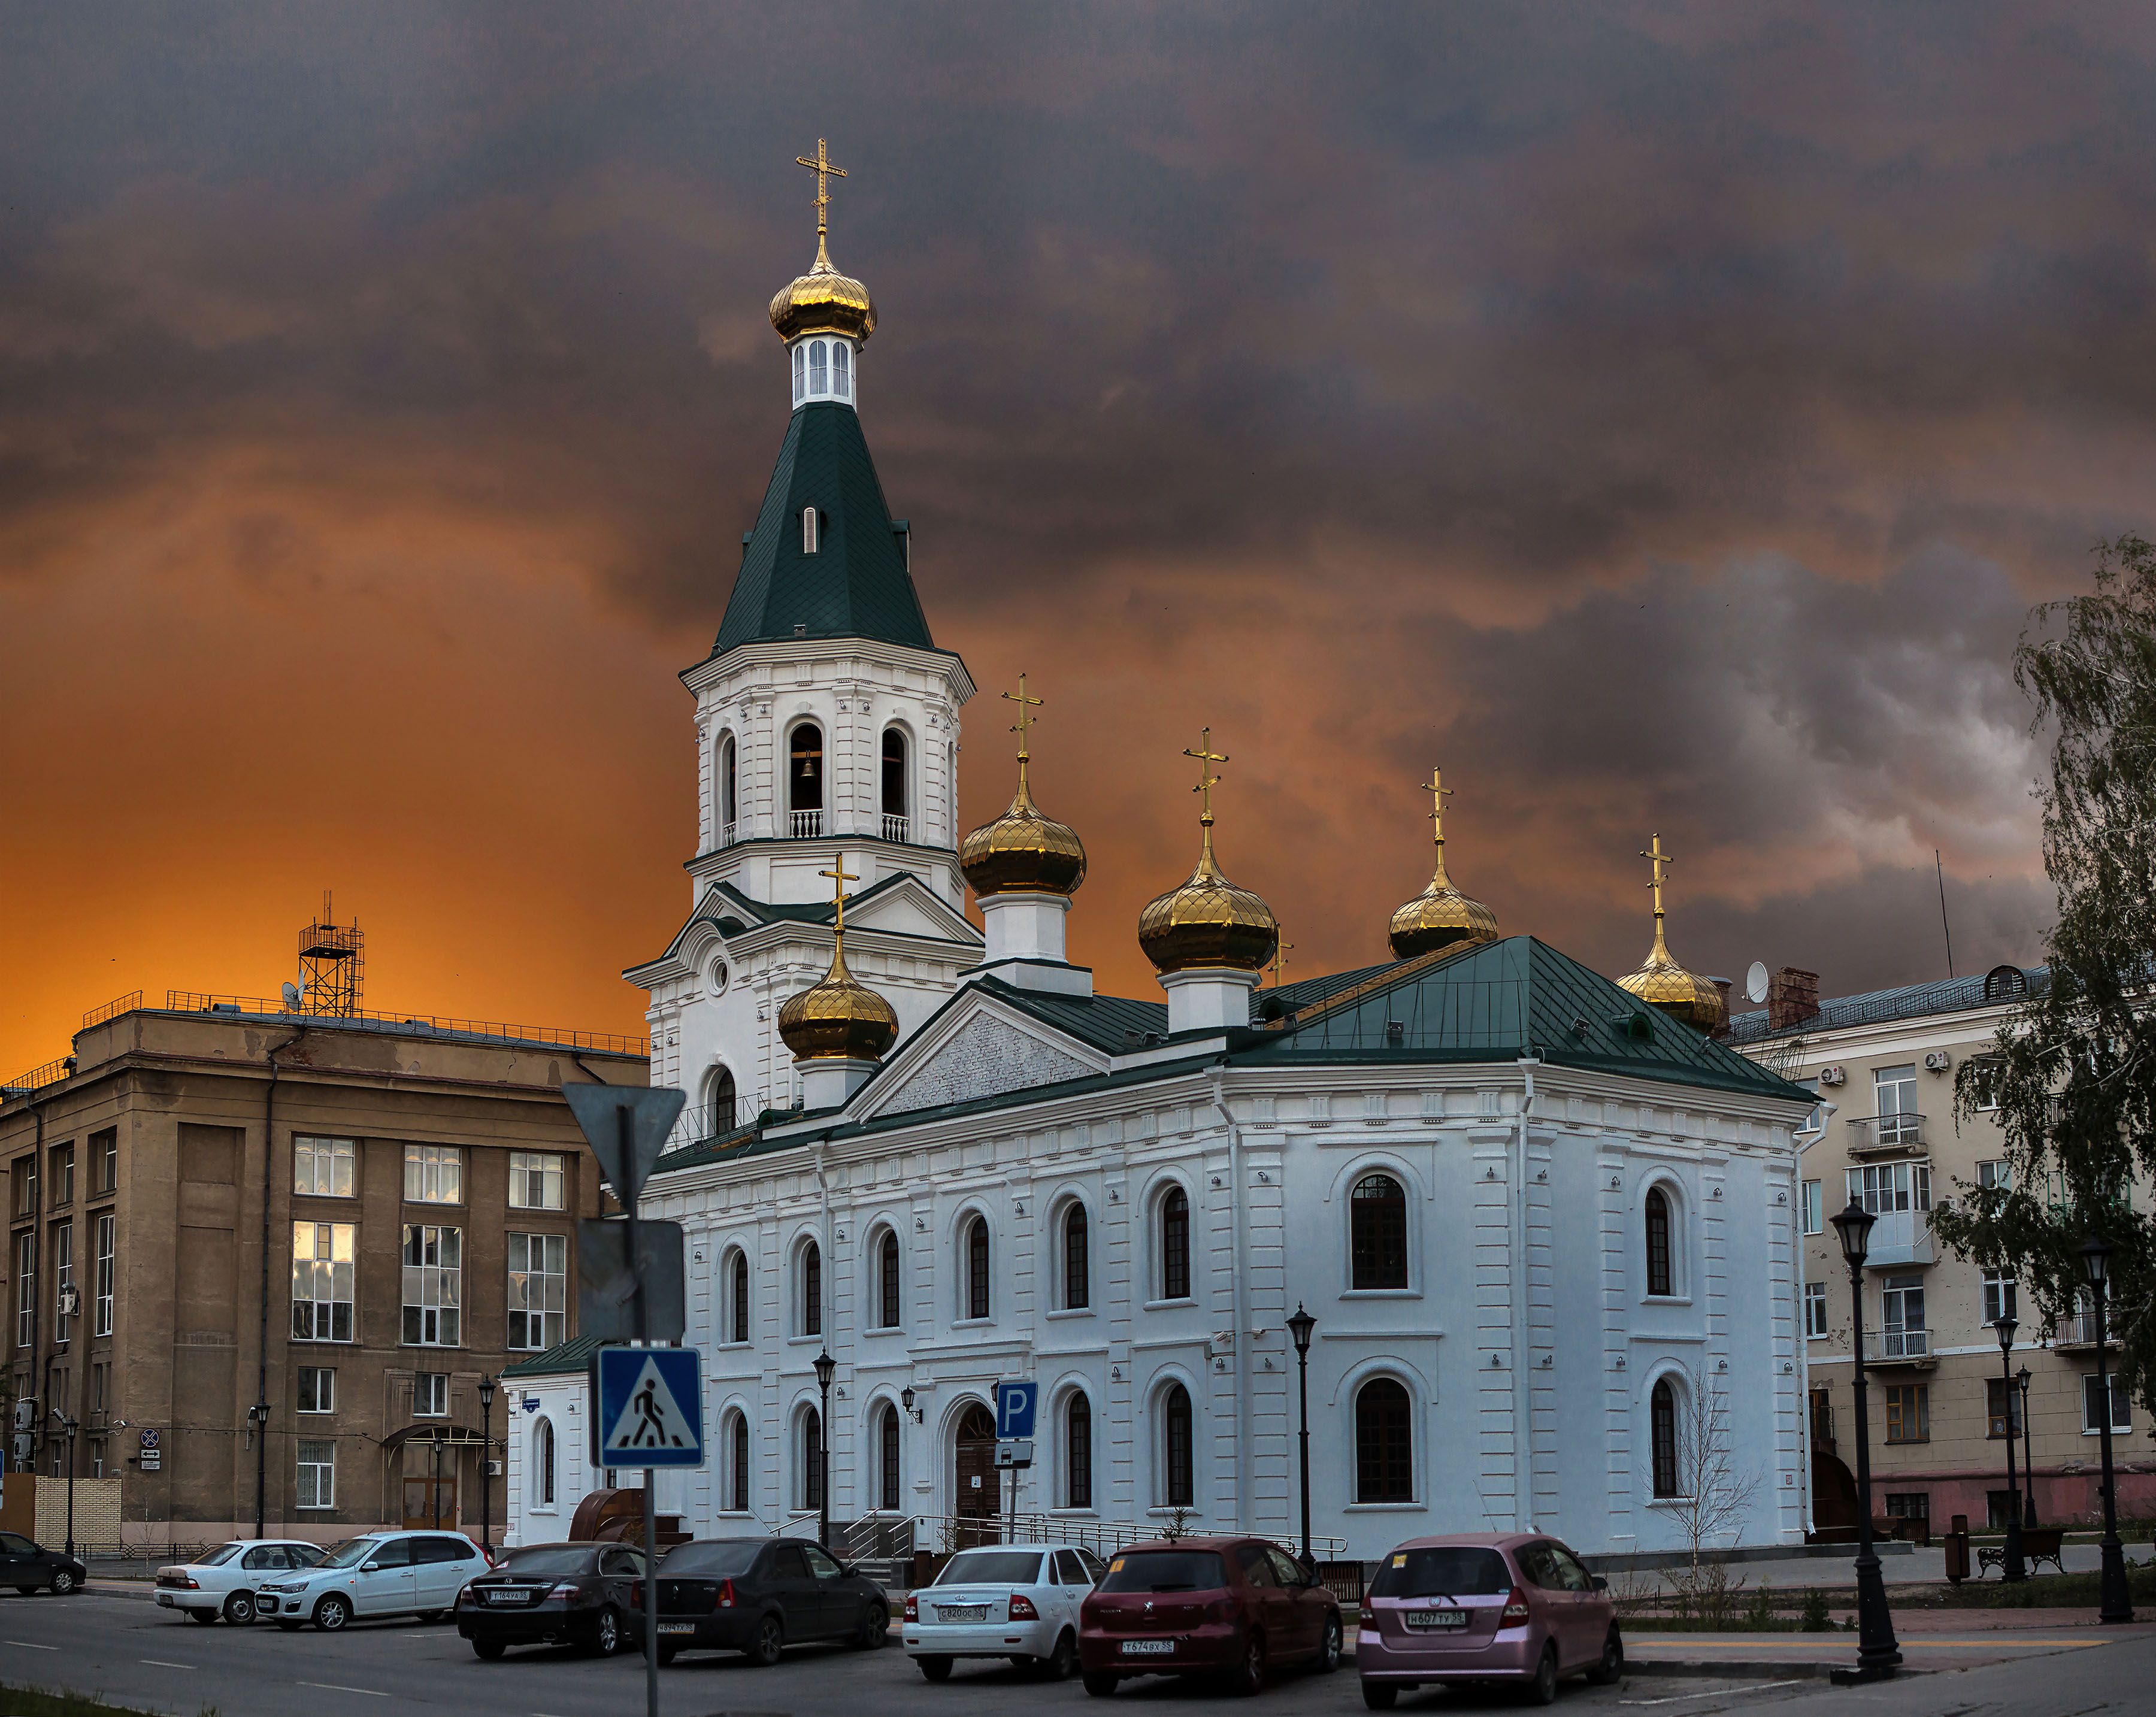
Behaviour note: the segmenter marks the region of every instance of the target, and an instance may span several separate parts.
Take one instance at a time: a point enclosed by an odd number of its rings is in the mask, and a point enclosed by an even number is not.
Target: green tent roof
[[[865,637],[921,649],[935,648],[907,565],[906,542],[894,526],[857,414],[850,406],[816,402],[794,410],[714,645],[714,655],[740,645],[795,637]],[[803,553],[802,513],[812,505],[820,516],[818,552]]]

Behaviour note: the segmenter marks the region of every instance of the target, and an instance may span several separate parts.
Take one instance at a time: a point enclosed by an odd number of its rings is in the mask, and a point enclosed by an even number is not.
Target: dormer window
[[[810,506],[803,508],[802,517],[802,551],[804,555],[818,553],[819,541],[819,515],[815,507]]]
[[[832,350],[833,392],[837,398],[850,398],[850,347],[844,342],[834,342]]]
[[[828,342],[819,340],[810,343],[808,365],[808,392],[813,396],[823,396],[829,392],[827,377],[827,357]]]
[[[797,345],[793,351],[793,392],[794,403],[798,405],[804,398],[806,355],[805,348]]]

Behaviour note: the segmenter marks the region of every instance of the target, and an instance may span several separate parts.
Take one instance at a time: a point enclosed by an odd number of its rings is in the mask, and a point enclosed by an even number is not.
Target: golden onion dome
[[[1018,790],[1009,809],[995,820],[969,832],[960,846],[960,866],[977,897],[984,898],[1007,893],[1036,892],[1069,897],[1082,884],[1087,867],[1082,843],[1070,826],[1043,815],[1031,800],[1023,769]]]
[[[1655,835],[1652,851],[1641,854],[1653,860],[1654,940],[1648,956],[1640,967],[1616,980],[1620,987],[1642,1001],[1707,1034],[1727,1023],[1727,1005],[1714,983],[1685,969],[1671,955],[1666,945],[1661,892],[1663,875],[1671,862]]]
[[[1261,969],[1273,956],[1279,938],[1277,921],[1260,896],[1229,882],[1216,865],[1208,825],[1199,864],[1185,883],[1154,898],[1142,912],[1138,930],[1140,945],[1158,971],[1164,974],[1199,968],[1220,967],[1254,972]]]
[[[780,1036],[798,1062],[824,1060],[877,1060],[890,1048],[898,1035],[898,1019],[888,1001],[852,976],[843,959],[843,930],[835,937],[832,965],[823,980],[790,998],[781,1007],[778,1020]]]
[[[782,289],[772,300],[768,311],[771,322],[783,341],[790,342],[799,336],[820,333],[839,335],[864,344],[876,325],[876,309],[864,284],[838,272],[830,262],[824,236],[819,233],[817,256],[811,270]]]
[[[1443,799],[1450,791],[1441,787],[1441,774],[1434,773],[1433,782],[1424,785],[1436,798],[1432,816],[1435,852],[1432,880],[1423,892],[1395,910],[1389,925],[1389,940],[1395,959],[1404,959],[1455,945],[1473,946],[1498,939],[1496,914],[1486,905],[1466,895],[1450,879],[1445,867],[1442,829]]]

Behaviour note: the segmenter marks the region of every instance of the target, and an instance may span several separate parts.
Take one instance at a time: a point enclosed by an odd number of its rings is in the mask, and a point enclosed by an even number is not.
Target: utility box
[[[1967,1514],[1956,1514],[1952,1517],[1950,1530],[1943,1540],[1946,1578],[1957,1586],[1969,1576],[1970,1567],[1969,1535]]]

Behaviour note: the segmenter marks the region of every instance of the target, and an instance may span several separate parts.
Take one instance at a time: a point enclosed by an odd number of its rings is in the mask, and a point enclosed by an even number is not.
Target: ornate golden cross
[[[823,239],[827,231],[827,213],[828,203],[827,176],[847,177],[845,171],[829,163],[825,140],[819,137],[817,157],[797,157],[797,164],[814,171],[817,176],[817,194],[815,199],[819,241]]]
[[[1642,850],[1639,856],[1650,858],[1651,882],[1654,914],[1659,920],[1664,914],[1662,888],[1666,872],[1673,866],[1673,859],[1661,850],[1658,833],[1652,837],[1651,851]]]
[[[834,861],[834,869],[821,871],[817,874],[834,879],[835,933],[842,938],[844,928],[844,882],[860,879],[858,874],[843,871],[843,857]]]
[[[1286,957],[1288,953],[1295,945],[1283,942],[1277,943],[1273,964],[1273,982],[1276,989],[1282,984],[1284,969],[1288,962]]]
[[[1026,687],[1027,676],[1022,671],[1019,677],[1018,689],[1015,693],[1006,691],[1000,694],[1001,699],[1015,703],[1019,707],[1017,722],[1009,730],[1019,735],[1020,743],[1017,759],[1023,763],[1029,760],[1028,734],[1031,722],[1030,708],[1044,707],[1045,700],[1027,696]]]
[[[1424,789],[1432,792],[1434,798],[1434,809],[1430,815],[1433,821],[1435,844],[1441,848],[1444,841],[1442,829],[1443,799],[1451,795],[1452,789],[1445,789],[1441,784],[1441,770],[1434,767],[1432,782],[1420,784]]]
[[[1209,726],[1202,729],[1201,747],[1195,750],[1185,748],[1182,754],[1200,762],[1199,780],[1194,789],[1203,794],[1201,823],[1209,828],[1214,820],[1210,806],[1210,788],[1219,783],[1221,778],[1210,773],[1208,765],[1213,763],[1224,763],[1229,760],[1226,755],[1210,752],[1210,730]]]

